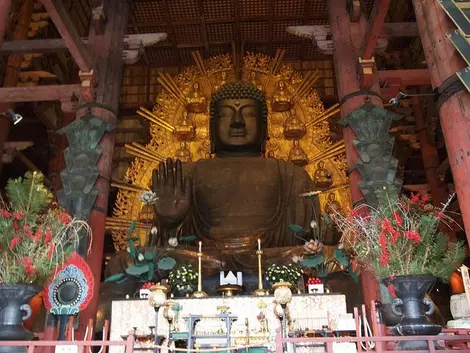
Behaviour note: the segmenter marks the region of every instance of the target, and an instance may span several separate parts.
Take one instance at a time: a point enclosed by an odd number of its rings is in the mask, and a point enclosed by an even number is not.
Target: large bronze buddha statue
[[[168,238],[176,234],[195,235],[204,243],[204,254],[229,266],[256,267],[254,252],[259,237],[266,256],[290,256],[292,250],[303,243],[288,228],[288,224],[298,224],[308,228],[313,216],[311,200],[300,197],[300,194],[313,190],[314,186],[309,174],[303,169],[290,162],[271,158],[264,158],[265,146],[267,138],[267,107],[265,97],[257,88],[247,82],[224,83],[213,96],[210,105],[210,127],[211,153],[216,157],[183,164],[178,159],[174,163],[170,158],[153,172],[153,190],[157,195],[158,199],[154,206],[158,225]],[[191,252],[181,250],[187,255]]]

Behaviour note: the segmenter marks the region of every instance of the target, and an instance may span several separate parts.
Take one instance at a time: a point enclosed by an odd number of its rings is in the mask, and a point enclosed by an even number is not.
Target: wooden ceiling
[[[135,7],[129,23],[128,34],[163,32],[168,34],[168,40],[146,49],[148,64],[158,66],[181,66],[192,64],[191,51],[199,50],[204,57],[231,52],[235,43],[244,51],[257,52],[273,55],[276,49],[285,49],[287,60],[314,60],[326,57],[309,41],[295,36],[286,32],[286,26],[309,25],[328,25],[328,0],[139,0],[135,0]],[[368,13],[374,0],[366,0],[364,4]]]

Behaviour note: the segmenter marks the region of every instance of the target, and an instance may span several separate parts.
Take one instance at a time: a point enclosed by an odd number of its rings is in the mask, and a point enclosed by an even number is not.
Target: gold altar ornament
[[[262,256],[263,252],[261,249],[260,239],[258,239],[258,249],[256,252],[256,254],[258,258],[258,287],[253,293],[254,295],[259,296],[264,296],[269,295],[269,291],[264,289],[263,288],[262,264]]]
[[[175,76],[160,73],[158,79],[163,88],[156,98],[155,104],[152,110],[141,107],[137,113],[150,122],[150,142],[144,146],[134,142],[125,145],[126,151],[135,158],[125,174],[124,181],[118,181],[114,183],[119,189],[113,211],[113,217],[107,220],[107,228],[112,230],[113,239],[116,250],[126,250],[128,236],[125,224],[135,221],[145,224],[148,216],[140,199],[140,190],[151,190],[152,170],[168,157],[173,158],[177,157],[185,163],[211,158],[209,127],[209,101],[214,92],[225,83],[234,81],[238,78],[231,54],[218,55],[204,60],[198,52],[193,52],[192,56],[196,63]],[[349,184],[345,172],[344,143],[340,141],[335,143],[331,141],[328,118],[338,112],[338,105],[325,110],[318,94],[314,87],[315,81],[320,77],[318,72],[309,72],[304,76],[289,65],[281,62],[285,52],[279,49],[274,57],[256,53],[248,53],[243,56],[240,79],[251,83],[261,90],[267,101],[268,116],[267,120],[269,139],[266,144],[265,157],[292,162],[303,167],[314,180],[318,162],[323,160],[325,169],[331,172],[331,185],[324,189],[325,193],[334,189],[336,201],[346,208],[350,205],[350,189],[342,186]],[[144,244],[147,234],[145,227],[137,227],[136,232]],[[320,201],[323,210],[326,200],[326,194],[321,194]],[[151,225],[154,220],[153,213],[148,221]]]
[[[199,250],[197,254],[198,260],[198,284],[197,291],[193,292],[191,296],[194,297],[199,298],[203,298],[208,296],[208,294],[202,290],[202,255],[203,257],[202,248],[202,243],[203,242],[199,241]]]

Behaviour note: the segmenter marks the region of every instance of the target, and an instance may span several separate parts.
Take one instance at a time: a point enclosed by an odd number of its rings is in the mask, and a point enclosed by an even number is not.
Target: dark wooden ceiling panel
[[[269,28],[269,21],[257,21],[255,22],[244,22],[240,24],[241,35],[241,39],[245,41],[264,41],[268,40]]]
[[[228,42],[234,41],[236,36],[236,28],[234,23],[222,23],[220,24],[208,24],[207,26],[208,38],[209,42],[215,43]]]
[[[283,16],[304,16],[305,12],[306,0],[274,0],[274,16],[278,17]]]
[[[149,25],[164,23],[165,21],[163,1],[159,0],[154,1],[136,2],[134,10],[134,16],[136,24]]]
[[[210,0],[203,0],[203,8],[206,19],[222,19],[220,18],[227,19],[234,18],[235,14],[235,0],[216,0],[218,1]]]
[[[196,20],[200,18],[201,14],[199,9],[198,0],[166,0],[171,21],[190,20]]]
[[[203,43],[203,31],[201,25],[184,25],[180,26],[174,26],[175,37],[178,44],[199,44]]]
[[[255,1],[251,0],[238,0],[239,15],[248,18],[264,16],[270,16],[270,0],[259,0]]]

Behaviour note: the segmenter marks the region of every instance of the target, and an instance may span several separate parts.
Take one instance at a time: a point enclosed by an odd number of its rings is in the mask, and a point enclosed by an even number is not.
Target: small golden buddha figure
[[[295,112],[296,111],[292,109],[290,113],[290,115],[286,120],[284,126],[284,135],[286,139],[291,140],[298,140],[302,138],[306,133],[306,129],[305,125],[297,116]]]
[[[326,203],[325,204],[325,211],[330,217],[335,215],[338,213],[342,214],[342,207],[340,203],[336,200],[336,194],[332,192],[328,194],[328,199]]]
[[[186,98],[187,103],[186,106],[188,112],[193,113],[201,113],[205,111],[207,107],[207,103],[206,98],[205,98],[200,90],[200,89],[198,82],[194,83],[192,93],[191,91],[190,97]]]
[[[180,144],[180,148],[175,152],[175,158],[181,160],[182,163],[186,163],[191,162],[191,154],[185,142],[181,142]]]
[[[285,82],[281,80],[278,84],[278,87],[274,93],[271,105],[272,109],[277,112],[284,112],[289,110],[292,106],[292,101],[291,96],[287,90],[285,86]]]
[[[220,87],[224,85],[226,82],[227,77],[227,73],[226,71],[222,71],[221,74],[221,79],[217,86],[215,86],[215,91],[218,91]]]
[[[256,72],[254,71],[250,71],[249,78],[250,76],[250,81],[254,87],[255,86],[257,88],[262,92],[264,91],[264,87],[258,82],[256,76]]]
[[[183,112],[183,118],[181,122],[177,125],[175,127],[175,135],[179,141],[189,141],[193,139],[195,135],[195,128],[191,121],[188,117],[187,111]]]
[[[289,154],[289,161],[290,161],[294,164],[300,167],[302,167],[308,164],[308,156],[300,145],[299,141],[298,140],[294,140],[293,142],[293,146],[290,151]]]
[[[317,167],[314,174],[314,181],[315,185],[317,188],[326,189],[330,187],[332,185],[333,181],[332,177],[332,173],[325,168],[325,164],[323,161],[319,161],[317,165]]]

